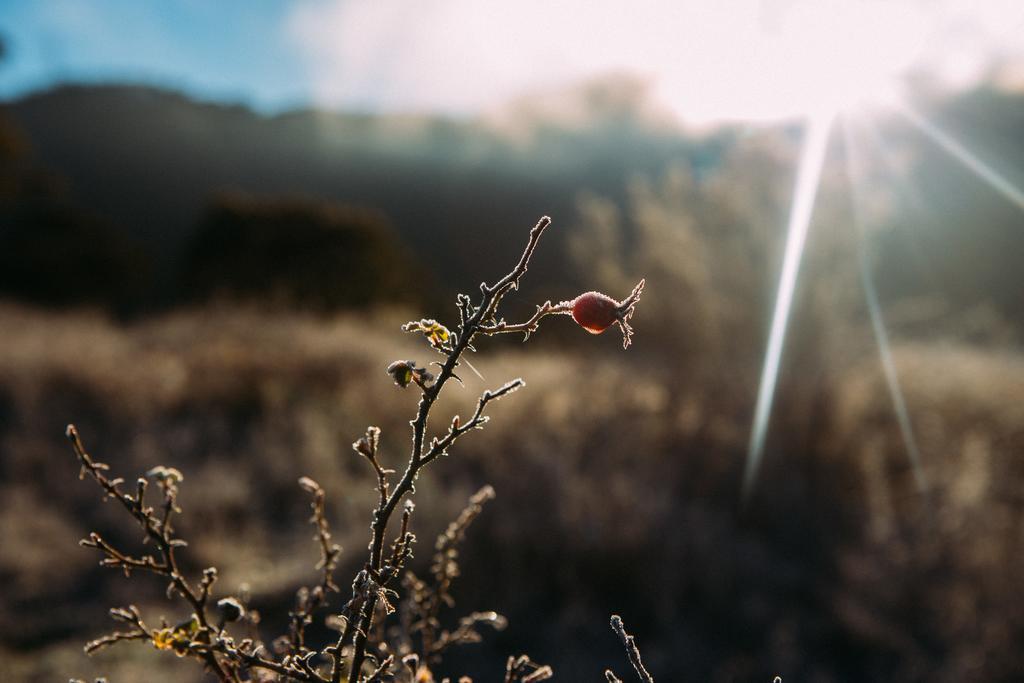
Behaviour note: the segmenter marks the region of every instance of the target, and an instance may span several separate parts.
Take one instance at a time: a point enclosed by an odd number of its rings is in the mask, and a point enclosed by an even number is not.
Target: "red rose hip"
[[[592,334],[600,334],[617,321],[617,310],[620,303],[601,292],[591,291],[580,295],[573,301],[572,310],[572,317],[578,324]]]
[[[623,333],[623,345],[625,349],[630,345],[633,332],[629,322],[646,281],[641,280],[626,299],[620,302],[602,293],[595,291],[583,293],[567,304],[571,305],[571,315],[579,325],[592,334],[600,334],[613,324],[618,324]]]

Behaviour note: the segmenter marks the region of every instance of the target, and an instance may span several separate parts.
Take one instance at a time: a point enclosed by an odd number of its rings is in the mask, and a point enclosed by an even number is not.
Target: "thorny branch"
[[[317,609],[326,605],[328,592],[339,592],[333,576],[342,549],[332,541],[325,513],[325,492],[313,479],[302,477],[298,484],[312,496],[310,522],[315,526],[321,576],[317,586],[299,589],[287,634],[274,643],[282,657],[265,656],[263,644],[248,637],[236,643],[225,625],[244,618],[254,625],[258,618],[230,596],[216,602],[218,621],[213,625],[207,611],[217,573],[211,566],[194,586],[181,573],[175,551],[187,543],[174,536],[172,526],[182,474],[174,468],[158,467],[147,473],[163,491],[163,503],[155,509],[144,502],[149,480],[140,477],[133,494],[121,491],[122,480],[107,478],[107,466],[90,458],[73,425],[66,431],[83,469],[104,491],[106,497],[117,499],[138,522],[159,552],[136,557],[122,552],[94,532],[82,543],[103,553],[102,564],[125,571],[142,570],[168,577],[168,596],[179,595],[194,611],[188,620],[176,626],[148,627],[135,606],[111,610],[111,617],[129,626],[87,644],[87,653],[124,640],[148,641],[156,647],[199,659],[221,681],[230,683],[279,677],[311,683],[340,683],[346,672],[349,683],[392,681],[405,671],[409,681],[433,681],[429,667],[449,646],[481,639],[475,627],[482,623],[503,629],[504,618],[493,612],[474,612],[461,619],[453,631],[440,631],[439,608],[452,603],[450,586],[458,571],[456,547],[470,524],[494,493],[488,485],[472,496],[469,505],[438,539],[433,565],[433,585],[427,586],[408,571],[405,578],[412,615],[403,615],[407,643],[392,653],[384,639],[383,618],[395,610],[390,601],[398,594],[390,587],[411,558],[416,537],[410,529],[415,482],[422,468],[448,451],[459,438],[487,423],[486,407],[525,385],[520,378],[481,394],[473,414],[464,422],[456,415],[444,433],[427,440],[428,420],[433,407],[450,378],[462,382],[455,372],[477,336],[521,332],[528,338],[547,315],[573,314],[573,302],[543,303],[527,321],[511,325],[496,315],[506,294],[517,289],[550,218],[544,216],[530,231],[527,243],[514,269],[493,284],[481,283],[478,304],[464,293],[456,297],[460,323],[455,333],[431,318],[409,323],[402,330],[423,333],[433,349],[444,356],[436,376],[413,361],[395,361],[387,371],[401,388],[415,384],[421,392],[415,417],[412,421],[412,446],[404,472],[395,484],[389,478],[397,472],[382,465],[379,458],[380,429],[371,426],[352,448],[374,468],[378,498],[372,517],[368,560],[352,581],[351,598],[327,623],[341,631],[336,643],[318,649],[307,647],[305,631]],[[505,683],[536,683],[552,677],[551,667],[539,665],[524,655],[507,660]],[[627,323],[644,284],[641,280],[628,299],[613,310],[628,345],[631,329]],[[400,529],[386,558],[383,550],[389,522],[401,504]],[[632,637],[620,632],[642,681],[653,683],[640,664]],[[420,632],[420,654],[411,653],[412,632]],[[270,678],[253,675],[253,669],[263,669]],[[366,650],[372,636],[377,644],[371,653]],[[373,669],[363,674],[368,659]],[[618,680],[608,671],[608,681]]]
[[[490,419],[482,413],[489,403],[517,390],[525,385],[522,379],[517,379],[507,383],[495,391],[485,391],[478,400],[476,411],[467,423],[462,424],[458,415],[454,416],[448,431],[444,437],[432,439],[428,452],[423,456],[422,463],[425,465],[440,455],[444,455],[449,447],[460,437],[473,429],[480,428]]]
[[[164,493],[162,516],[158,518],[153,509],[145,504],[144,498],[148,483],[145,479],[138,479],[135,496],[120,491],[121,478],[110,479],[103,473],[110,468],[103,463],[94,461],[86,451],[75,426],[69,424],[66,433],[82,466],[81,477],[89,475],[99,484],[109,498],[119,501],[138,522],[149,540],[153,541],[162,556],[162,563],[150,558],[141,562],[150,570],[169,577],[168,594],[178,593],[192,606],[201,633],[209,635],[214,632],[206,617],[206,605],[209,589],[216,577],[216,569],[206,569],[199,591],[195,590],[183,576],[178,566],[175,549],[186,544],[183,540],[174,538],[172,533],[171,518],[176,509],[177,485],[182,475],[172,468],[164,468],[152,471]],[[107,566],[119,566],[129,573],[134,563],[124,563],[128,556],[107,554],[106,549],[111,547],[94,534],[83,545],[98,548],[108,556],[103,563]],[[221,681],[237,680],[211,651],[201,657],[207,666]]]
[[[139,478],[134,496],[121,490],[122,478],[107,478],[108,466],[93,459],[86,450],[74,425],[69,425],[66,432],[82,468],[81,477],[89,476],[104,490],[106,497],[116,500],[132,515],[143,529],[147,539],[155,544],[161,556],[159,561],[149,555],[135,559],[119,551],[93,532],[81,545],[97,548],[105,555],[102,565],[120,568],[127,573],[134,569],[144,569],[169,578],[168,595],[180,595],[194,611],[189,620],[172,628],[152,629],[146,626],[136,606],[112,609],[110,614],[116,620],[132,626],[128,632],[115,632],[88,643],[84,649],[89,653],[124,640],[148,641],[159,649],[171,649],[181,656],[190,655],[197,657],[221,681],[233,683],[241,680],[239,671],[242,666],[266,669],[298,681],[317,682],[325,680],[298,658],[279,663],[261,656],[248,640],[236,647],[221,625],[213,626],[207,614],[207,607],[217,572],[213,567],[205,569],[197,586],[192,586],[179,569],[175,550],[187,544],[173,536],[172,517],[177,510],[178,485],[184,477],[174,468],[158,467],[149,472],[165,495],[159,511],[145,503],[148,481]],[[217,606],[223,610],[227,600],[221,600]]]
[[[481,300],[474,308],[466,296],[459,297],[460,321],[459,332],[448,343],[446,358],[434,383],[430,385],[420,385],[422,391],[416,418],[412,421],[413,443],[409,461],[405,471],[395,488],[387,495],[385,485],[380,486],[381,504],[375,512],[371,526],[372,534],[368,571],[379,576],[382,566],[382,553],[386,529],[391,516],[401,500],[413,490],[415,481],[421,468],[440,454],[463,433],[481,424],[483,410],[489,402],[505,395],[523,386],[522,380],[514,380],[494,392],[485,392],[478,404],[477,412],[465,430],[454,423],[442,439],[433,441],[431,447],[425,451],[424,441],[430,411],[448,380],[452,378],[462,356],[477,334],[486,333],[483,326],[493,318],[498,306],[505,295],[513,289],[517,289],[541,236],[551,222],[546,215],[531,229],[527,243],[518,263],[510,272],[493,285],[481,284]],[[349,683],[358,683],[365,652],[368,634],[378,598],[377,594],[370,594],[363,603],[355,633],[354,649],[349,676]],[[332,679],[336,680],[341,660],[336,658]],[[339,650],[344,644],[338,641]]]

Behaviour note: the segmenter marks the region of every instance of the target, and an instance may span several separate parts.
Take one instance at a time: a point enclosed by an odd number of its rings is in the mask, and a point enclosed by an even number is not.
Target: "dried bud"
[[[396,385],[402,388],[407,387],[412,380],[412,373],[416,363],[413,361],[395,361],[389,365],[386,371],[393,379]]]
[[[411,382],[415,382],[419,386],[424,387],[432,382],[434,378],[432,374],[424,368],[417,367],[415,361],[408,360],[404,361],[396,361],[389,365],[386,371],[393,379],[396,385],[402,388],[407,387]]]
[[[365,435],[352,444],[352,448],[360,455],[372,461],[374,460],[378,448],[380,433],[380,428],[373,426],[368,427]]]
[[[244,607],[235,597],[227,597],[218,601],[216,605],[220,618],[224,623],[228,623],[237,621],[243,617],[245,613]]]
[[[147,472],[147,476],[152,477],[161,483],[168,484],[173,486],[181,482],[184,478],[182,473],[176,468],[160,465],[151,469]]]

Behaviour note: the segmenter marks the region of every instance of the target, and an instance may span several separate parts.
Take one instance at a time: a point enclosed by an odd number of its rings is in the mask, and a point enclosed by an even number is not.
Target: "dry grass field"
[[[876,358],[866,341],[848,337],[841,359],[783,386],[765,468],[753,499],[742,507],[739,490],[749,419],[748,377],[650,352],[624,354],[607,335],[583,346],[484,344],[471,360],[488,382],[467,373],[439,408],[439,425],[455,412],[467,414],[481,389],[521,375],[527,388],[495,405],[488,429],[471,435],[417,482],[416,568],[429,562],[430,544],[478,487],[490,482],[497,492],[466,538],[453,613],[492,608],[509,617],[510,627],[452,655],[443,674],[497,677],[508,653],[523,651],[554,667],[561,680],[594,680],[623,657],[606,622],[610,612],[621,613],[641,643],[647,667],[667,680],[767,680],[780,671],[790,680],[1011,680],[1024,664],[1017,645],[1024,636],[1024,608],[1019,599],[1024,433],[1024,358],[1019,353],[947,340],[901,342],[893,350],[922,453],[927,492],[916,490]],[[182,618],[156,578],[124,576],[98,567],[95,551],[76,545],[91,529],[132,548],[139,534],[113,505],[100,505],[94,485],[82,481],[62,430],[73,420],[97,457],[128,478],[163,463],[183,471],[181,533],[189,542],[187,572],[216,563],[223,591],[247,590],[269,638],[281,630],[297,587],[315,580],[316,548],[307,525],[308,500],[295,481],[311,475],[328,491],[327,514],[344,552],[338,577],[351,576],[361,563],[374,493],[370,473],[348,446],[370,423],[381,426],[383,458],[394,467],[405,461],[414,396],[397,390],[383,370],[394,359],[432,360],[423,345],[397,331],[407,312],[321,317],[211,308],[177,312],[125,326],[91,313],[47,313],[9,304],[0,308],[0,575],[6,588],[0,606],[0,679],[40,681],[107,675],[110,680],[201,680],[198,667],[145,646],[126,644],[87,658],[81,644],[107,630],[106,608],[135,601],[152,620]],[[659,336],[656,322],[640,313],[637,339]]]

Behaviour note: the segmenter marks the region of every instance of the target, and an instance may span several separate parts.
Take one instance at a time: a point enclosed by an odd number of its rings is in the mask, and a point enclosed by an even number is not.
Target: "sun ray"
[[[826,153],[835,113],[830,111],[811,117],[798,167],[787,230],[787,235],[782,269],[756,403],[743,480],[743,498],[747,498],[752,491],[763,456],[765,442],[793,296]]]
[[[863,225],[867,226],[869,222],[863,220],[864,208],[870,205],[869,198],[876,192],[887,192],[889,200],[896,201],[903,211],[927,213],[934,210],[922,187],[916,174],[908,169],[908,164],[914,163],[911,158],[902,158],[905,152],[894,143],[893,136],[887,137],[882,134],[886,127],[879,121],[853,113],[844,117],[844,124],[853,135],[851,142],[853,152],[859,157],[859,188],[863,202],[860,209]],[[926,285],[940,291],[945,285],[935,271],[918,236],[927,229],[927,222],[903,221],[899,229],[901,236],[900,242],[907,248],[906,256]],[[869,186],[875,187],[870,196],[866,191]],[[879,172],[877,179],[871,178],[875,169]]]
[[[864,168],[851,133],[849,119],[843,118],[844,156],[846,161],[851,195],[851,213],[858,232],[858,250],[860,277],[883,372],[902,438],[914,475],[916,485],[920,493],[927,491],[927,481],[923,472],[922,459],[892,356],[889,338],[882,313],[877,290],[872,277],[866,235],[866,229],[861,210],[863,204],[862,181],[864,177]]]
[[[1003,176],[954,139],[947,133],[929,121],[905,103],[900,103],[896,108],[906,119],[945,151],[964,165],[1019,208],[1024,211],[1024,193]]]
[[[860,169],[862,185],[867,182],[869,165],[880,169],[888,174],[887,187],[911,208],[919,210],[925,208],[928,204],[914,174],[906,172],[905,166],[901,166],[895,157],[899,153],[894,151],[892,143],[883,137],[881,125],[869,123],[870,119],[847,114],[844,118],[844,125],[851,130],[855,125],[857,135],[856,150],[861,161]],[[866,150],[871,152],[870,164],[866,155],[861,152]]]

